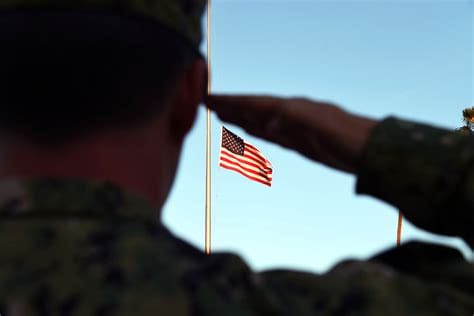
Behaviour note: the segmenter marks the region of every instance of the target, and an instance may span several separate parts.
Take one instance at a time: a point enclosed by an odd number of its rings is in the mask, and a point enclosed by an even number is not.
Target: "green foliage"
[[[463,110],[463,121],[466,123],[474,123],[474,107],[470,107],[472,108],[467,108]]]
[[[464,126],[460,127],[461,128],[456,129],[456,131],[462,134],[472,134],[474,127],[474,107],[470,107],[472,108],[465,108],[462,113],[463,117]]]

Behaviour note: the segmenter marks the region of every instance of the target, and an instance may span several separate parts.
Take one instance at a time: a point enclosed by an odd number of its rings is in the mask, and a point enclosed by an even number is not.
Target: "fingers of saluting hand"
[[[205,102],[210,109],[216,112],[219,117],[223,120],[240,126],[249,132],[258,136],[268,138],[268,127],[276,128],[283,109],[286,103],[286,99],[269,96],[235,95],[211,95],[206,98]]]
[[[262,96],[248,95],[211,95],[206,98],[205,102],[210,109],[215,111],[222,120],[238,125],[245,129],[251,133],[286,145],[283,139],[298,131],[303,127],[318,128],[320,124],[327,124],[325,117],[332,112],[337,111],[338,109],[326,103],[312,101],[302,98],[281,98],[263,95]]]
[[[267,115],[281,105],[284,101],[284,99],[277,98],[269,96],[231,95],[211,95],[206,97],[205,101],[208,107],[215,111],[221,118],[227,121],[231,121],[233,123],[238,123],[242,121],[252,121],[255,116]]]

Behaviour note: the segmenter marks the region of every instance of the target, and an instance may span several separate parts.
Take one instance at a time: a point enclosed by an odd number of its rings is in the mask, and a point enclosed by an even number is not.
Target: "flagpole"
[[[206,190],[205,213],[205,253],[209,255],[211,251],[211,136],[210,131],[211,127],[211,123],[210,119],[211,115],[211,110],[207,108],[206,135]],[[207,11],[207,59],[208,83],[207,92],[209,96],[211,85],[210,84],[211,80],[210,71],[210,0],[208,0]]]
[[[403,219],[401,211],[399,211],[398,219],[397,236],[397,246],[400,246],[401,242],[402,223],[402,219]]]

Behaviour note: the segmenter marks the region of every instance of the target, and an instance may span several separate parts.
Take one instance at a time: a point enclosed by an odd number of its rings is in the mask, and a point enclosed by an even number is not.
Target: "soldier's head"
[[[35,1],[17,0],[18,6],[0,8],[0,131],[6,138],[14,137],[36,148],[34,153],[44,152],[53,153],[65,152],[78,144],[84,148],[87,143],[113,147],[110,143],[123,142],[124,149],[128,147],[131,155],[136,151],[137,159],[147,154],[130,147],[132,142],[141,147],[154,146],[161,150],[161,161],[156,161],[161,177],[166,179],[167,186],[171,185],[183,139],[193,124],[198,105],[205,95],[206,79],[206,65],[198,51],[201,38],[201,17],[205,5],[204,0],[98,1],[68,1],[66,5],[54,0]],[[151,157],[157,149],[148,151]],[[87,6],[95,2],[99,5]]]

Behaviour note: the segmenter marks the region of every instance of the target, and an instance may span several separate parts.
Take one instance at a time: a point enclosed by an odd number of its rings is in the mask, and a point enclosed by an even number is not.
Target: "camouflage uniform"
[[[158,213],[147,202],[111,184],[61,179],[39,179],[27,181],[11,179],[0,181],[0,315],[5,316],[32,315],[217,315],[221,316],[266,315],[417,315],[471,315],[474,311],[474,268],[454,249],[427,244],[409,243],[378,255],[367,261],[344,261],[324,275],[290,271],[269,271],[255,274],[237,255],[221,253],[208,256],[174,236],[153,217]],[[474,147],[471,138],[458,136],[425,126],[389,119],[379,125],[372,137],[361,165],[357,191],[375,196],[401,208],[407,218],[417,225],[436,233],[462,236],[472,248],[473,209],[474,175],[471,164],[474,160]],[[42,7],[64,9],[87,8],[110,9],[145,16],[174,30],[197,48],[201,40],[200,22],[205,0],[9,0],[0,2],[0,10]]]
[[[22,315],[293,315],[417,315],[471,315],[474,311],[474,265],[467,262],[457,250],[441,246],[412,242],[380,254],[367,261],[348,260],[337,265],[325,275],[279,270],[255,273],[236,255],[222,253],[208,256],[174,236],[153,217],[158,213],[147,202],[108,183],[88,183],[72,180],[45,179],[23,182],[12,179],[0,183],[0,313],[5,316]],[[472,138],[389,118],[378,126],[370,140],[359,178],[357,190],[381,198],[401,208],[414,224],[436,233],[460,235],[472,246],[473,208],[474,177],[470,163],[474,161],[474,144]]]

